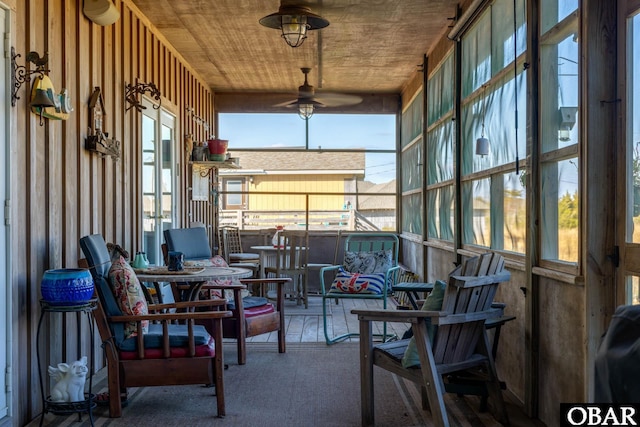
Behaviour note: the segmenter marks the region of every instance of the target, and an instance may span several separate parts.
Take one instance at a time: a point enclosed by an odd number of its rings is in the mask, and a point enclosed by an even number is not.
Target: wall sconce
[[[329,26],[329,21],[312,12],[310,8],[306,6],[286,5],[281,5],[278,12],[266,16],[259,20],[260,24],[267,27],[281,30],[281,34],[288,45],[295,48],[301,45],[307,37],[307,31],[319,29]]]
[[[571,137],[570,133],[574,126],[576,122],[577,107],[559,107],[560,123],[558,133],[558,139],[563,142],[570,141]]]
[[[125,112],[134,107],[140,112],[145,108],[138,99],[138,94],[143,94],[147,91],[156,100],[158,101],[158,104],[153,106],[154,109],[159,109],[161,105],[161,94],[159,90],[154,83],[136,83],[135,85],[131,84],[126,84],[125,88],[125,100],[132,105],[126,108]]]
[[[249,177],[249,181],[252,185],[254,182],[254,176],[252,175],[250,176]]]
[[[32,63],[36,66],[35,70],[27,70],[25,66],[17,66],[16,59],[22,55],[15,53],[15,48],[11,46],[11,60],[12,66],[11,73],[11,77],[13,89],[12,94],[11,105],[15,106],[18,99],[20,98],[17,93],[24,82],[30,79],[31,75],[38,74],[42,77],[50,71],[46,67],[48,60],[48,55],[46,52],[41,58],[38,53],[33,51],[29,52],[26,56],[26,61]]]

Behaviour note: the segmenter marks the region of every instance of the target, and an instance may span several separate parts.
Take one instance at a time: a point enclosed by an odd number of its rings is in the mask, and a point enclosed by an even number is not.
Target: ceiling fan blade
[[[285,102],[273,105],[275,107],[292,107],[298,104],[298,101],[296,100],[291,100]]]
[[[316,107],[337,107],[354,105],[359,104],[363,100],[361,96],[348,94],[325,92],[317,93],[312,85],[310,85],[308,81],[308,73],[310,72],[310,68],[300,68],[304,75],[304,84],[298,88],[298,98],[294,100],[288,101],[274,105],[274,107],[283,107],[292,108],[301,105],[305,105],[312,104]]]
[[[282,103],[274,105],[274,107],[288,107],[290,108],[299,106],[301,104],[312,104],[317,107],[325,107],[326,105],[318,100],[314,98],[306,98],[302,97],[295,100],[289,101]]]
[[[316,93],[313,99],[323,104],[327,107],[334,107],[354,105],[361,103],[363,99],[359,96],[339,93],[321,92],[323,93]]]

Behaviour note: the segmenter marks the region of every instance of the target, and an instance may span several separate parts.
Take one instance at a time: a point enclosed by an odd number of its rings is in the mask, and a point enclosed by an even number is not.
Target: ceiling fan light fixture
[[[329,106],[341,106],[354,105],[362,102],[362,97],[355,95],[340,94],[334,93],[326,93],[317,97],[313,86],[309,84],[307,77],[312,68],[304,67],[300,69],[304,75],[304,83],[298,89],[298,98],[294,100],[281,103],[274,105],[274,107],[280,107],[293,108],[297,109],[299,116],[306,121],[317,111],[317,108],[323,108]]]
[[[329,21],[312,12],[310,7],[290,5],[281,5],[278,12],[266,16],[259,20],[260,24],[269,28],[277,29],[281,30],[282,36],[290,47],[298,47],[303,43],[307,36],[307,31],[323,28],[329,25]]]
[[[312,104],[299,104],[299,110],[298,112],[301,119],[307,120],[311,118],[313,114],[314,110],[314,105]]]

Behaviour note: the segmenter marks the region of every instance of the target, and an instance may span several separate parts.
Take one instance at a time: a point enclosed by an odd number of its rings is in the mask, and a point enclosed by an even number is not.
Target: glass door
[[[148,100],[143,99],[143,105],[147,107],[142,113],[142,180],[143,250],[147,255],[150,265],[163,265],[161,245],[164,240],[162,232],[166,229],[172,228],[175,221],[175,202],[176,198],[174,194],[175,184],[174,174],[175,132],[176,121],[174,116],[163,108],[156,110]]]
[[[626,204],[625,209],[624,246],[622,254],[620,273],[624,277],[618,283],[616,304],[640,304],[640,68],[636,66],[640,61],[640,2],[636,0],[621,0],[619,4],[621,13],[620,32],[624,40],[625,50],[620,52],[620,57],[624,59],[620,68],[623,72],[622,79],[625,92],[622,96],[625,121],[623,130],[625,145],[625,153],[623,157],[625,164],[625,178]]]

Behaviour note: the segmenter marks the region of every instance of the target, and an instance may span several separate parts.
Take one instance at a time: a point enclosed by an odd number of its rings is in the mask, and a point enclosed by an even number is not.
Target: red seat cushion
[[[255,317],[256,316],[275,312],[275,307],[270,303],[260,306],[248,308],[244,310],[245,318]]]
[[[207,344],[200,345],[195,347],[195,357],[211,357],[215,356],[215,341],[211,336]],[[170,347],[170,358],[179,358],[188,357],[188,347]],[[160,348],[153,348],[144,350],[145,359],[158,359],[163,358],[163,350]],[[135,351],[120,351],[120,359],[125,360],[134,360],[138,359],[138,353]]]

